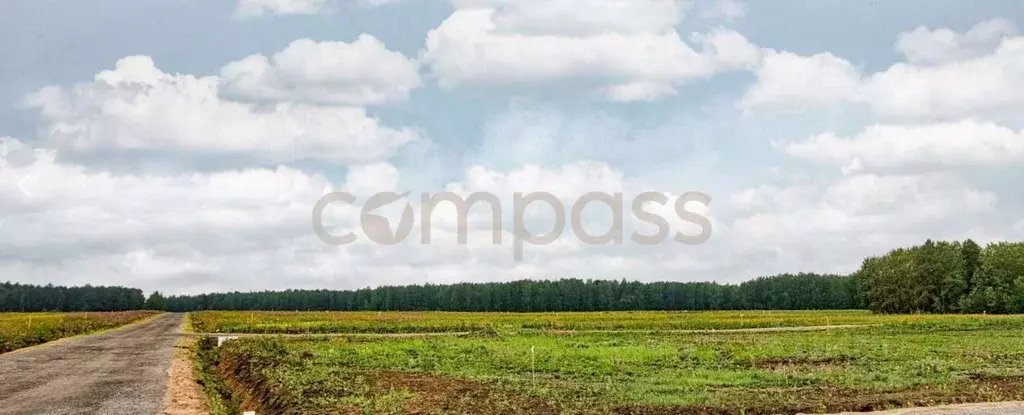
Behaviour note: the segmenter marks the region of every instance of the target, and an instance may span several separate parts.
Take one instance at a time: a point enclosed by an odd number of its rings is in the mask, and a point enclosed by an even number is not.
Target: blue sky
[[[5,137],[0,189],[0,278],[33,283],[129,285],[172,292],[303,287],[350,288],[382,284],[500,280],[565,276],[729,282],[785,271],[852,272],[863,257],[929,238],[1017,239],[1024,235],[1024,200],[1018,191],[1024,157],[1020,91],[1024,84],[1024,6],[1019,2],[885,1],[477,0],[257,0],[132,2],[7,0],[0,7],[0,137]],[[528,247],[526,261],[512,261],[508,244],[493,246],[476,207],[470,220],[476,239],[465,247],[443,236],[429,246],[413,243],[384,248],[365,241],[342,247],[323,244],[309,228],[310,213],[318,198],[329,191],[490,191],[505,200],[517,191],[551,191],[567,201],[587,191],[680,193],[699,190],[713,199],[704,209],[714,225],[712,240],[700,246],[586,246],[568,234],[553,245]],[[435,234],[453,233],[454,212],[437,211]],[[338,229],[355,225],[352,210],[331,211]],[[608,218],[599,212],[587,216],[588,225],[599,230]]]

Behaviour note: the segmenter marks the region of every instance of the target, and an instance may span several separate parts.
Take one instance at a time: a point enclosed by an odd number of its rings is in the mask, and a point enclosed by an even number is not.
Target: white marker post
[[[239,336],[217,336],[217,346],[219,347],[223,345],[226,341],[239,338],[237,337]]]

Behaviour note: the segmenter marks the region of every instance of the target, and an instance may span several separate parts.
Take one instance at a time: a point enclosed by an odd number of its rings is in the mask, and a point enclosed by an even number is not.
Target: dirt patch
[[[196,346],[196,338],[183,337],[176,346],[168,373],[169,377],[164,410],[158,415],[205,415],[210,413],[209,405],[201,386],[196,379],[192,357]]]
[[[414,395],[404,403],[405,413],[414,414],[556,414],[562,413],[557,406],[534,397],[503,390],[487,382],[465,379],[450,378],[427,374],[399,372],[381,372],[374,375],[377,388],[383,390],[407,390]]]
[[[939,407],[913,408],[909,408],[885,411],[872,412],[869,414],[882,415],[937,415],[980,414],[984,411],[993,411],[988,413],[998,413],[1007,414],[1024,412],[1024,401],[1019,401],[1015,402],[984,403],[949,405]],[[843,412],[835,415],[855,415],[860,413],[850,412]]]
[[[812,358],[772,358],[756,360],[750,364],[750,368],[764,369],[776,371],[792,371],[805,368],[819,370],[830,368],[841,369],[852,363],[856,362],[857,358],[848,356],[832,356],[834,357]]]

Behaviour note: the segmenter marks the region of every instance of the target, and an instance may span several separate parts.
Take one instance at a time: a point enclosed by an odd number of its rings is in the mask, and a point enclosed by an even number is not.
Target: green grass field
[[[856,311],[842,312],[590,313],[532,314],[412,313],[199,313],[192,315],[193,327],[211,331],[296,332],[289,324],[319,332],[382,333],[425,332],[429,328],[472,333],[427,337],[261,337],[240,339],[204,353],[207,371],[227,380],[238,403],[262,413],[580,413],[740,413],[753,414],[839,411],[955,402],[1024,399],[1024,316],[878,316]],[[727,329],[858,324],[862,327],[815,331],[735,332]],[[715,332],[679,332],[696,329],[727,330]]]
[[[0,353],[6,352],[62,338],[119,326],[156,314],[156,312],[144,311],[128,311],[124,312],[52,313],[0,313]]]
[[[420,312],[267,312],[261,311],[203,312],[189,313],[193,331],[205,333],[271,333],[294,334],[345,333],[402,333],[467,332],[488,329],[507,331],[512,330],[635,331],[705,330],[846,325],[910,324],[915,325],[953,324],[958,325],[1020,320],[1012,316],[989,316],[985,318],[957,315],[874,315],[867,311],[853,310],[849,311],[735,311],[713,312],[609,312],[521,313]]]

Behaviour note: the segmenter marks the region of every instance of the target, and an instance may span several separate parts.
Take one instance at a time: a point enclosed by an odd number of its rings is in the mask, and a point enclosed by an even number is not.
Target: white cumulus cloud
[[[239,0],[233,16],[238,19],[246,19],[266,15],[308,15],[320,13],[326,10],[328,5],[327,0]]]
[[[847,166],[855,163],[855,170],[864,169],[932,168],[948,169],[961,167],[1010,165],[1024,163],[1024,131],[1016,131],[990,122],[964,121],[918,125],[874,125],[866,128],[855,136],[846,138],[827,133],[816,135],[805,141],[788,142],[780,145],[785,152],[793,156],[814,161]]]
[[[421,58],[444,88],[517,86],[521,88],[565,81],[590,85],[598,95],[610,100],[625,101],[651,100],[675,94],[677,87],[690,81],[749,64],[751,46],[740,34],[721,29],[707,36],[697,36],[693,39],[703,45],[699,52],[685,42],[673,26],[682,18],[682,5],[677,1],[651,0],[628,2],[613,0],[586,2],[569,0],[512,2],[489,0],[464,0],[456,2],[456,11],[428,35],[426,48]]]
[[[405,128],[397,129],[384,126],[360,107],[323,106],[281,103],[266,108],[222,99],[219,95],[220,81],[216,76],[205,77],[163,73],[148,56],[134,56],[119,60],[115,69],[99,73],[93,82],[79,84],[72,87],[50,86],[30,95],[25,101],[28,106],[38,110],[44,124],[43,137],[46,142],[66,148],[81,150],[125,149],[148,150],[180,150],[190,152],[220,154],[240,154],[271,162],[289,161],[300,158],[347,163],[373,162],[385,159],[406,143],[420,139],[417,132]]]
[[[940,63],[974,57],[991,52],[1000,41],[1006,37],[1016,34],[1016,28],[1014,24],[1006,19],[998,18],[978,23],[966,32],[961,34],[947,28],[931,29],[924,26],[920,26],[909,32],[901,33],[894,48],[906,56],[908,62],[916,64]]]
[[[855,64],[829,53],[802,56],[787,52],[767,51],[763,62],[756,72],[758,79],[739,103],[745,109],[762,106],[768,107],[799,108],[845,104],[865,105],[880,118],[903,122],[955,120],[973,116],[996,117],[1016,117],[1024,106],[1024,95],[1016,93],[1024,88],[1024,37],[1010,36],[1012,26],[1001,19],[979,23],[965,34],[958,34],[945,29],[935,31],[919,28],[901,35],[897,47],[907,55],[908,62],[899,62],[882,71],[863,75]],[[952,38],[944,47],[937,39]]]
[[[352,43],[327,41],[319,42],[308,39],[301,39],[291,42],[287,47],[268,58],[261,54],[252,55],[224,66],[220,73],[223,91],[229,95],[258,100],[291,101],[364,106],[405,100],[411,91],[421,86],[418,62],[398,52],[391,51],[380,41],[370,35],[364,34]]]

